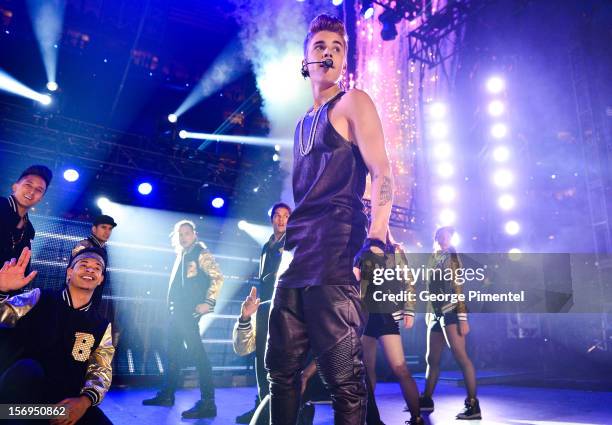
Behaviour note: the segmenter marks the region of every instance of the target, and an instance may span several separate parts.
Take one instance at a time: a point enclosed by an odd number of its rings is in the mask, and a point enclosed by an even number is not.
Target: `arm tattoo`
[[[387,176],[383,176],[383,181],[380,188],[379,195],[379,199],[378,206],[384,206],[389,203],[392,199],[392,191],[391,178]]]

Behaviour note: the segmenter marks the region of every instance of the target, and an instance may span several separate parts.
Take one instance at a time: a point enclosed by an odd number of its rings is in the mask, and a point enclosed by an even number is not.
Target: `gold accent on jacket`
[[[93,405],[98,405],[107,393],[110,387],[112,379],[112,362],[115,351],[112,341],[112,325],[109,323],[99,345],[89,357],[88,362],[87,370],[85,378],[85,383],[80,394],[88,394],[94,396]]]
[[[200,253],[198,258],[199,268],[210,277],[211,283],[207,295],[207,299],[216,301],[223,285],[224,278],[216,261],[211,253],[205,250]]]
[[[39,301],[41,293],[40,289],[36,288],[32,290],[21,294],[15,295],[0,302],[0,327],[7,328],[12,328],[16,326],[18,320],[25,316]]]
[[[239,320],[236,320],[233,330],[233,346],[235,353],[242,357],[255,351],[256,347],[256,314],[253,314],[247,328],[247,326],[240,326]]]

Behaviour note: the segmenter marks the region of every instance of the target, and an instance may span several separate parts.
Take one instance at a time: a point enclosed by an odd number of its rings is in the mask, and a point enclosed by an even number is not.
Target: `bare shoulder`
[[[360,105],[373,104],[373,102],[369,95],[365,91],[358,89],[354,88],[347,91],[347,92],[343,99],[347,104],[352,105]]]
[[[346,111],[348,116],[358,116],[367,113],[375,112],[376,110],[374,103],[369,95],[365,91],[358,89],[350,89],[343,97],[341,101],[343,105],[342,106]]]

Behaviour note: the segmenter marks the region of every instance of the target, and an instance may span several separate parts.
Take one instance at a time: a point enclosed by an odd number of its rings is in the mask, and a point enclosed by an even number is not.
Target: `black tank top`
[[[303,154],[307,144],[315,116],[309,113],[305,118],[302,129],[302,150],[300,146],[300,123],[296,129],[294,141],[293,190],[295,206],[287,225],[285,249],[294,255],[288,269],[279,277],[278,286],[294,288],[317,285],[357,285],[352,269],[353,260],[367,236],[367,218],[363,211],[364,207],[362,200],[368,170],[356,145],[344,139],[329,122],[328,111],[345,93],[341,92],[321,109],[312,148],[307,154]]]

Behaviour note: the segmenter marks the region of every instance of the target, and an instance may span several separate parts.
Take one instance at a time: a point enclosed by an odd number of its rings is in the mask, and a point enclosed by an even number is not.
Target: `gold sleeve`
[[[233,329],[233,346],[235,353],[242,357],[255,351],[256,347],[256,323],[255,316],[254,314],[249,322],[242,322],[237,319]]]
[[[456,253],[452,253],[450,257],[450,262],[451,268],[453,272],[453,283],[452,283],[454,294],[463,294],[463,284],[457,283],[456,272],[458,269],[462,268],[462,264],[459,255]],[[456,312],[458,316],[459,320],[467,320],[467,307],[464,301],[458,301],[457,303]]]
[[[81,395],[87,396],[92,402],[92,406],[98,405],[102,400],[108,391],[110,387],[112,379],[112,362],[115,350],[112,341],[112,333],[111,324],[109,323],[99,345],[89,357],[86,375],[85,379],[85,383],[81,391]]]
[[[223,276],[217,263],[211,253],[205,250],[199,255],[198,261],[200,269],[211,278],[211,284],[207,295],[207,299],[203,302],[210,305],[213,310],[223,285]]]
[[[40,289],[36,288],[30,291],[10,297],[1,302],[0,303],[0,328],[12,328],[16,326],[18,320],[25,316],[39,301],[41,293]]]

